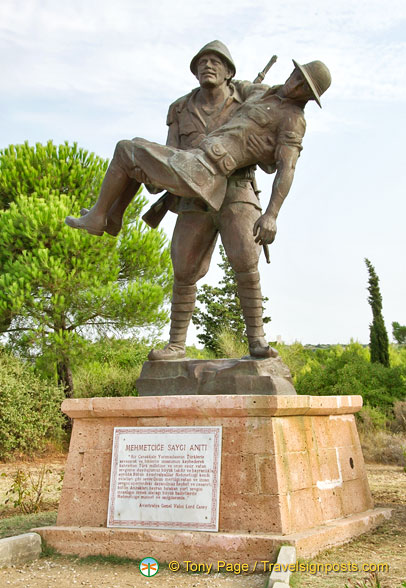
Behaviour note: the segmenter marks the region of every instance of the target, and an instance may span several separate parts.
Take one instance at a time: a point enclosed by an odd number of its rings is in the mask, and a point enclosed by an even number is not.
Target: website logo
[[[159,569],[159,564],[154,558],[148,557],[142,560],[139,565],[139,569],[141,574],[145,576],[150,577],[156,575]]]

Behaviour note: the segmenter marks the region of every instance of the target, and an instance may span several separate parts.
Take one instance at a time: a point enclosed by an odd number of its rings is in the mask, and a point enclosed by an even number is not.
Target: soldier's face
[[[197,63],[197,77],[201,87],[207,88],[212,87],[218,87],[225,83],[225,81],[231,78],[231,71],[223,60],[215,53],[208,52],[203,54],[199,59]]]
[[[302,101],[307,100],[314,98],[313,94],[307,82],[302,73],[296,67],[285,83],[284,86],[285,95],[291,99],[298,100]]]

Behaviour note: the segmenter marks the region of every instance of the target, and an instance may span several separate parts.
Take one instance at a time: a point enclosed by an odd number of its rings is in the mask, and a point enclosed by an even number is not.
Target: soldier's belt
[[[234,180],[244,180],[253,181],[255,178],[255,166],[248,166],[250,167],[240,168],[238,169],[234,172],[232,174],[229,178],[229,181]]]
[[[207,156],[215,165],[222,175],[228,176],[237,168],[237,164],[234,158],[230,155],[222,144],[218,143],[207,143],[203,142],[199,147],[205,152]]]
[[[228,178],[228,184],[231,185],[235,184],[238,185],[252,184],[253,182],[253,178],[249,178],[242,176],[235,176],[234,174]]]

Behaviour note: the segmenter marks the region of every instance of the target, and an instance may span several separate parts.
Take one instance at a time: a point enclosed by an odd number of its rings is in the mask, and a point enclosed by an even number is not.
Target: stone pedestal
[[[372,528],[389,516],[389,510],[373,508],[354,416],[363,404],[360,396],[329,397],[249,395],[225,396],[178,396],[75,399],[63,401],[62,410],[74,420],[71,443],[56,526],[36,529],[48,543],[62,553],[117,555],[140,559],[148,555],[162,562],[189,560],[211,563],[220,560],[248,563],[263,559],[272,560],[281,544],[295,544],[299,557],[309,557],[328,547],[342,543]],[[113,432],[115,426],[125,427],[186,426],[222,426],[222,453],[219,533],[180,531],[167,531],[106,528]]]
[[[140,396],[197,395],[212,395],[237,394],[242,395],[253,394],[289,395],[296,394],[289,369],[282,361],[280,357],[256,360],[249,357],[245,359],[230,359],[198,360],[188,359],[173,361],[148,361],[144,363],[140,377],[137,381],[137,389]]]

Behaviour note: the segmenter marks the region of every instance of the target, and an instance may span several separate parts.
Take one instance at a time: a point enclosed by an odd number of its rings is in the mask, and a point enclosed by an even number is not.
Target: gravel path
[[[100,560],[93,562],[58,556],[44,558],[29,564],[8,568],[0,569],[0,588],[14,587],[25,588],[68,588],[84,586],[90,588],[265,588],[268,575],[196,574],[181,572],[174,573],[162,567],[156,576],[148,578],[141,575],[136,564],[118,564]],[[351,561],[360,564],[367,562],[390,562],[390,573],[380,575],[382,588],[400,588],[402,581],[406,581],[406,474],[403,468],[396,466],[375,465],[369,464],[367,468],[369,481],[376,505],[394,508],[392,518],[379,528],[354,540],[349,544],[325,552],[312,561],[320,563],[339,563]],[[307,574],[303,573],[298,580],[303,587],[308,586],[312,588],[342,588],[348,580],[348,574]],[[8,475],[19,466],[35,471],[43,464],[39,462],[32,464],[26,463],[2,464],[0,469]],[[44,463],[52,469],[52,479],[57,480],[59,472],[63,469],[63,459],[48,461],[44,459]],[[0,505],[7,485],[8,479],[0,476]],[[58,497],[58,491],[52,487],[49,502],[55,504]],[[359,573],[352,576],[353,580],[362,578],[366,575]]]
[[[148,578],[141,575],[137,565],[119,565],[99,562],[90,564],[77,561],[71,558],[55,557],[49,559],[44,558],[32,563],[14,567],[0,569],[0,587],[5,588],[9,587],[30,588],[70,588],[74,587],[99,588],[239,588],[264,588],[267,579],[265,575],[234,576],[217,574],[205,575],[201,574],[197,575],[181,572],[173,573],[166,569],[161,569],[154,577]]]

